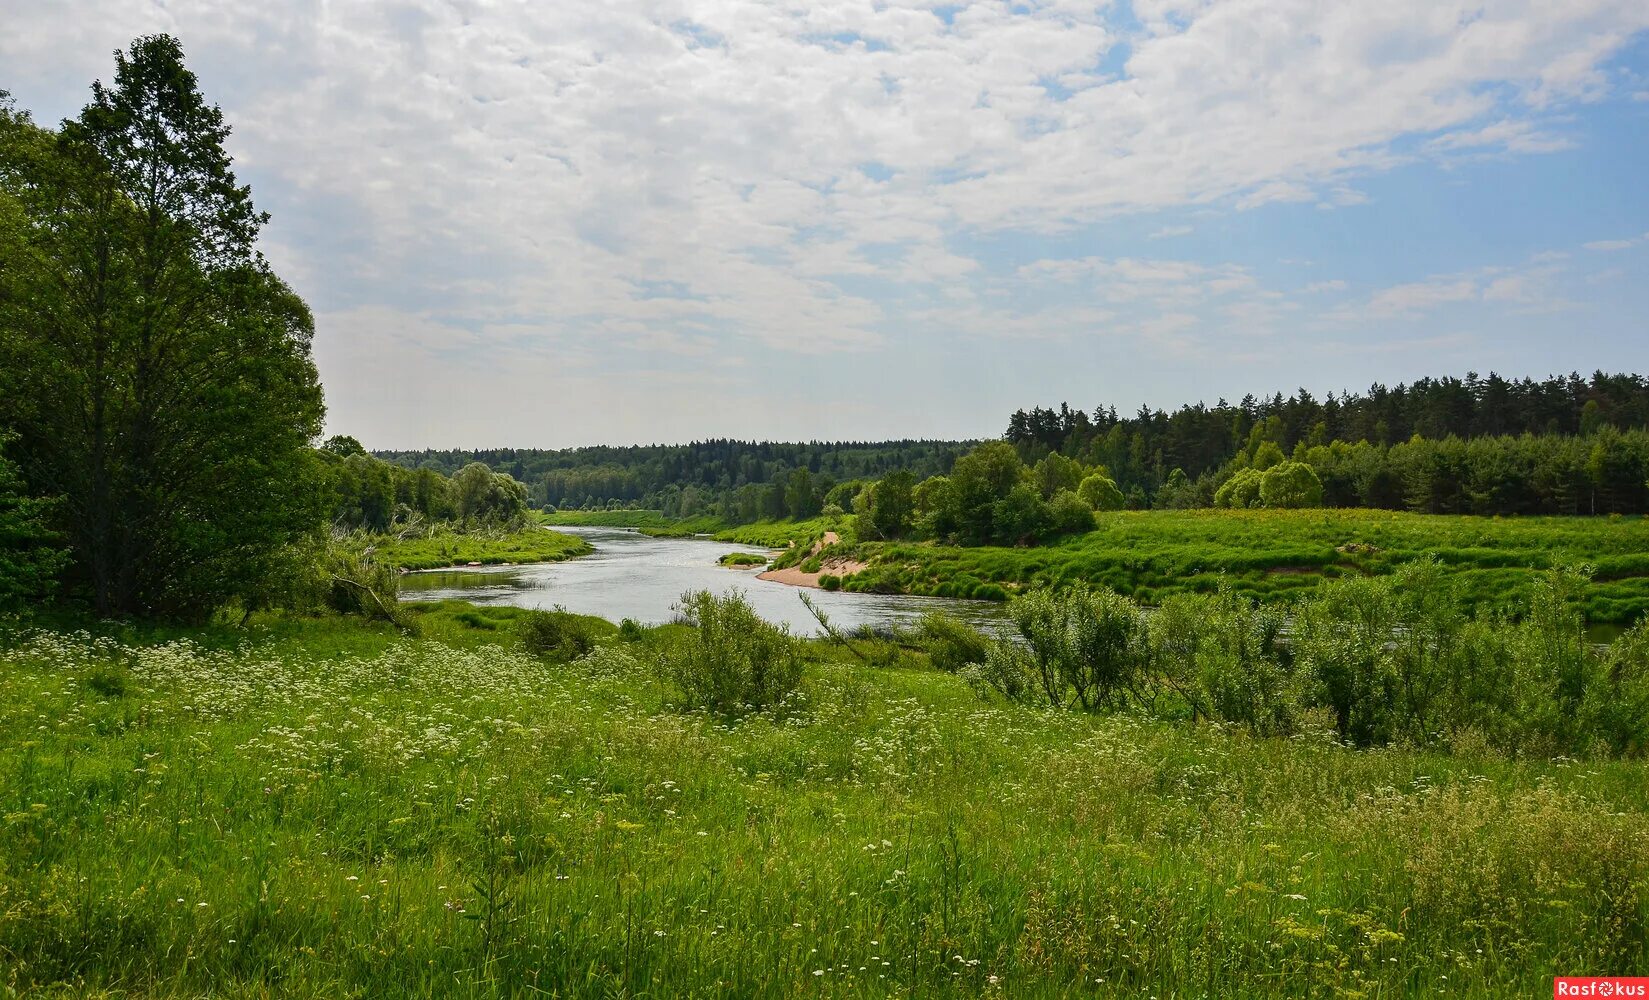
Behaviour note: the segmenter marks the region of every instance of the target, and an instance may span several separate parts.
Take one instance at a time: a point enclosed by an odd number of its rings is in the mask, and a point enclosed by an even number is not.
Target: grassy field
[[[694,535],[709,535],[718,540],[782,549],[796,543],[818,539],[826,530],[841,530],[852,523],[852,515],[835,518],[821,517],[803,520],[781,520],[742,525],[730,525],[718,518],[706,516],[683,520],[673,520],[656,511],[638,510],[571,512],[544,515],[545,523],[552,526],[596,526],[633,528],[643,533],[660,537],[682,537]]]
[[[1556,565],[1590,564],[1596,573],[1584,599],[1587,615],[1593,622],[1626,623],[1649,611],[1649,518],[1495,518],[1421,515],[1363,510],[1241,511],[1204,510],[1102,513],[1097,531],[1052,545],[1032,548],[962,548],[924,544],[864,543],[850,550],[872,568],[843,582],[845,589],[968,597],[985,585],[996,584],[1011,592],[1041,583],[1085,580],[1153,604],[1174,592],[1215,590],[1223,579],[1239,593],[1261,601],[1288,600],[1339,574],[1383,574],[1422,555],[1435,555],[1456,580],[1468,605],[1485,609],[1522,607],[1538,572]]]
[[[454,604],[412,608],[419,639],[355,620],[258,618],[248,631],[11,634],[0,652],[0,996],[1142,996],[1542,996],[1553,974],[1621,974],[1649,967],[1649,787],[1642,764],[1350,750],[1319,733],[1260,740],[1226,728],[1038,711],[982,702],[957,677],[924,668],[921,657],[874,670],[812,644],[802,696],[781,713],[730,721],[674,709],[671,694],[645,667],[667,627],[622,645],[609,625],[595,655],[563,667],[526,657],[513,636],[519,611]]]
[[[432,569],[477,562],[487,564],[547,562],[564,560],[587,554],[593,550],[587,542],[572,535],[533,526],[519,531],[500,531],[478,530],[462,533],[440,526],[424,537],[397,539],[381,536],[373,540],[377,557],[387,564],[411,570]]]

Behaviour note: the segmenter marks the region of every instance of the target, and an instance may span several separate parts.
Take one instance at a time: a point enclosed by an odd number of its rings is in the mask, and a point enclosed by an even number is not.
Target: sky
[[[722,0],[369,2],[342,0],[2,0],[0,85],[45,125],[79,112],[93,80],[112,76],[113,50],[148,32],[176,34],[205,94],[225,111],[237,173],[271,217],[262,252],[313,308],[330,433],[350,433],[371,448],[557,447],[705,439],[838,440],[996,437],[1013,409],[1061,402],[1131,411],[1304,388],[1321,395],[1432,375],[1649,371],[1649,10],[1644,0],[1151,0],[946,3]]]

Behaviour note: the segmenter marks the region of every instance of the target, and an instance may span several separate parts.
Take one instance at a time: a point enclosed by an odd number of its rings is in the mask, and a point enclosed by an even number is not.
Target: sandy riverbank
[[[799,566],[766,571],[757,575],[759,579],[804,588],[821,589],[820,578],[825,575],[845,577],[868,568],[868,564],[848,559],[831,559],[823,562],[819,571],[811,573],[803,571]],[[835,532],[826,532],[821,541],[816,543],[810,552],[809,558],[818,554],[822,549],[839,541],[839,535]]]

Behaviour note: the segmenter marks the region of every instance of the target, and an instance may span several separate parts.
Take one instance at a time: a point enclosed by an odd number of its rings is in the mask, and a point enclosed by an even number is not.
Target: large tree
[[[304,303],[269,269],[254,245],[264,217],[234,175],[223,143],[230,132],[219,109],[204,100],[175,39],[156,36],[137,39],[128,53],[117,53],[113,85],[94,84],[91,103],[53,134],[8,107],[0,108],[0,213],[11,229],[0,269],[0,424],[20,432],[14,455],[34,493],[59,497],[56,519],[75,556],[76,574],[99,611],[193,617],[259,589],[287,546],[320,523],[323,500],[309,443],[318,433],[324,405],[309,350],[313,324]]]

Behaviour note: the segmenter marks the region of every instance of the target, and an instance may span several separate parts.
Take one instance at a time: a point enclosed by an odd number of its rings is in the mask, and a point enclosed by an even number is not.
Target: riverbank
[[[841,542],[841,536],[836,531],[826,531],[812,546],[799,564],[775,568],[759,574],[758,579],[809,589],[838,589],[843,579],[864,570],[869,564],[842,557],[821,558],[821,552]]]
[[[540,515],[544,524],[553,527],[610,527],[631,529],[652,537],[671,538],[706,536],[715,540],[782,550],[794,544],[820,538],[826,530],[851,535],[852,515],[795,520],[785,519],[733,525],[714,517],[701,516],[683,520],[668,518],[659,511],[643,510],[619,510],[615,511],[568,511]]]
[[[588,542],[573,535],[532,524],[518,531],[473,530],[466,532],[439,526],[418,537],[404,538],[377,536],[371,540],[375,557],[381,562],[408,571],[440,569],[472,564],[487,565],[557,562],[589,554],[594,551]]]

